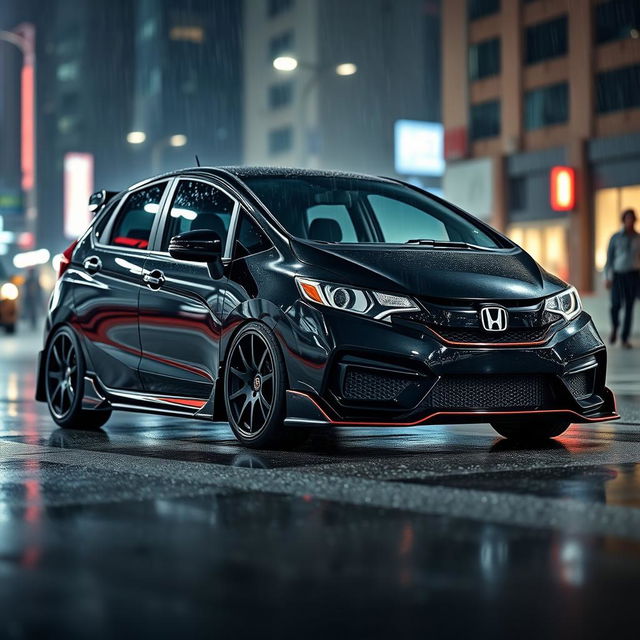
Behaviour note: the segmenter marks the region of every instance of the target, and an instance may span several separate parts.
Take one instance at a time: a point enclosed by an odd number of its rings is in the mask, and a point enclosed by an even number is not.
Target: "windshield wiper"
[[[405,244],[415,244],[428,247],[436,248],[481,250],[486,251],[492,251],[493,249],[489,247],[485,247],[461,241],[443,241],[426,238],[428,239],[411,239],[405,242]]]

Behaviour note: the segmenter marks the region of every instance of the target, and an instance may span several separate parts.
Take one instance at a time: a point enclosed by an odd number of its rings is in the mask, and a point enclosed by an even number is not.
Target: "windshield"
[[[291,234],[299,238],[323,242],[346,243],[421,243],[428,245],[444,243],[462,243],[488,248],[508,247],[500,239],[436,200],[402,185],[373,180],[354,178],[297,175],[290,177],[246,177],[245,182]]]

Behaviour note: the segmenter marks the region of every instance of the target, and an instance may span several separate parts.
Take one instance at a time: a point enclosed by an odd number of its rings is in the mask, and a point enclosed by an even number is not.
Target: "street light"
[[[299,68],[311,72],[307,82],[303,87],[300,94],[298,120],[299,118],[299,127],[303,138],[300,147],[300,162],[302,167],[306,166],[307,160],[307,142],[306,138],[307,128],[307,120],[308,102],[311,91],[323,74],[331,70],[338,76],[351,76],[357,73],[357,65],[351,62],[342,62],[335,66],[301,62],[296,58],[290,55],[283,55],[275,58],[272,62],[274,69],[281,72],[292,72]]]
[[[35,94],[36,90],[35,79],[36,56],[35,43],[35,27],[29,23],[22,23],[12,31],[0,30],[0,40],[4,41],[17,47],[23,55],[23,64],[21,74],[21,157],[22,189],[25,195],[26,225],[27,231],[35,241],[35,235],[37,223],[36,148],[36,103]]]
[[[182,147],[186,145],[188,140],[186,135],[182,134],[177,134],[170,136],[168,141],[170,146],[175,147]]]
[[[145,142],[146,138],[146,134],[142,131],[132,131],[127,134],[126,138],[128,143],[133,144],[141,144]]]

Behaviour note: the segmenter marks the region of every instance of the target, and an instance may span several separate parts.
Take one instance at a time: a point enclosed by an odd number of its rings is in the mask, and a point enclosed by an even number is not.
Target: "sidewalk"
[[[591,315],[596,326],[602,338],[608,345],[608,340],[611,329],[610,312],[610,300],[608,292],[597,293],[597,294],[581,296],[585,310]],[[637,301],[634,316],[634,323],[632,333],[632,338],[635,342],[635,346],[640,347],[640,301]]]

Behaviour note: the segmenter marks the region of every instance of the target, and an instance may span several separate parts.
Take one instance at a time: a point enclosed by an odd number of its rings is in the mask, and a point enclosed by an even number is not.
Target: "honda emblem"
[[[482,326],[485,331],[495,332],[500,331],[506,331],[508,324],[508,314],[505,308],[496,306],[492,307],[487,306],[480,309],[480,317]]]

